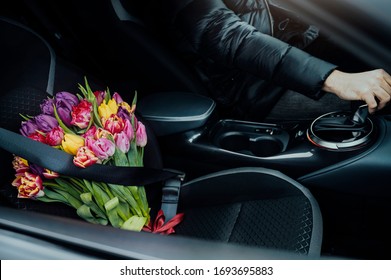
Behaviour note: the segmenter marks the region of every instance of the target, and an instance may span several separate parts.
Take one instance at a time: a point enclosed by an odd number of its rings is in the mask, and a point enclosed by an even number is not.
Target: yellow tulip
[[[121,107],[129,113],[132,113],[132,108],[127,102],[123,101],[124,102],[119,103],[120,108]]]
[[[62,147],[64,151],[70,154],[75,155],[76,155],[79,148],[83,146],[84,146],[84,138],[80,136],[72,134],[68,134],[66,133],[62,141]]]
[[[108,119],[112,114],[116,114],[118,110],[118,106],[115,100],[114,99],[110,99],[107,104],[103,101],[99,107],[98,108],[98,112],[101,119]]]

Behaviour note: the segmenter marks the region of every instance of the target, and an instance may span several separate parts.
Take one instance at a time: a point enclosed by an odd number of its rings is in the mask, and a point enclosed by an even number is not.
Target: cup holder
[[[257,157],[268,157],[273,156],[285,151],[289,141],[289,134],[285,131],[274,125],[261,124],[228,120],[223,120],[216,125],[212,131],[211,137],[214,144],[218,147],[225,150]]]
[[[251,138],[249,139],[250,143],[250,150],[255,156],[262,157],[268,157],[281,153],[283,150],[283,146],[281,142],[277,139],[271,136],[260,136],[262,137],[255,138]]]
[[[220,136],[218,142],[218,146],[224,149],[237,152],[240,151],[247,150],[249,147],[249,140],[247,136],[241,133],[235,132],[229,132]]]

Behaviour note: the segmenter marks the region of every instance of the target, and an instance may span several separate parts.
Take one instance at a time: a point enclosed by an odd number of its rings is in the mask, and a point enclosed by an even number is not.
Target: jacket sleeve
[[[179,28],[196,53],[228,67],[236,67],[264,79],[273,80],[276,85],[282,86],[299,92],[315,99],[321,97],[321,89],[326,78],[337,66],[312,56],[301,50],[291,46],[269,35],[260,32],[251,25],[243,21],[220,0],[187,0],[184,6],[185,0],[179,1],[173,1],[182,3],[181,8],[175,12],[174,25]]]

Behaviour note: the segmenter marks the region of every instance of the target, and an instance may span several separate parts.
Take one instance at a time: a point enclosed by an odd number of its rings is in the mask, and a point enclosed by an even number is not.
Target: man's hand
[[[324,83],[323,90],[334,94],[344,100],[360,100],[365,101],[368,105],[369,113],[372,113],[385,107],[391,98],[391,77],[388,73],[381,69],[371,71],[358,73],[347,73],[335,70],[331,73]]]

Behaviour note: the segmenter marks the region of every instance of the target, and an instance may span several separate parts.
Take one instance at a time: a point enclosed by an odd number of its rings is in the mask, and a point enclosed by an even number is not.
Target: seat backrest
[[[0,66],[1,73],[0,80],[2,87],[0,91],[0,127],[16,132],[20,129],[23,119],[20,114],[27,116],[35,116],[40,114],[40,105],[47,96],[63,90],[77,94],[77,83],[83,83],[83,76],[87,74],[69,64],[65,64],[57,59],[52,47],[38,34],[18,22],[0,17],[0,39],[3,39],[0,48],[4,57]],[[0,186],[1,192],[13,191],[11,184],[14,177],[14,171],[12,167],[12,155],[0,148]],[[148,137],[148,144],[145,150],[144,159],[145,166],[162,169],[162,159],[157,141],[152,131],[146,125]],[[101,82],[95,83],[90,81],[93,90],[105,90]],[[0,194],[0,199],[12,196]],[[123,94],[124,98],[129,95]]]
[[[52,39],[61,53],[71,56],[75,53],[81,53],[81,56],[68,57],[72,59],[90,59],[90,71],[99,71],[99,74],[103,79],[125,84],[130,79],[138,81],[142,88],[150,92],[157,91],[178,90],[204,94],[205,90],[194,73],[183,63],[169,47],[157,39],[157,35],[135,15],[131,14],[131,11],[125,10],[120,1],[105,0],[101,1],[88,0],[84,1],[69,0],[63,1],[47,2],[43,5],[35,1],[25,1],[37,21],[41,21],[41,25]]]

